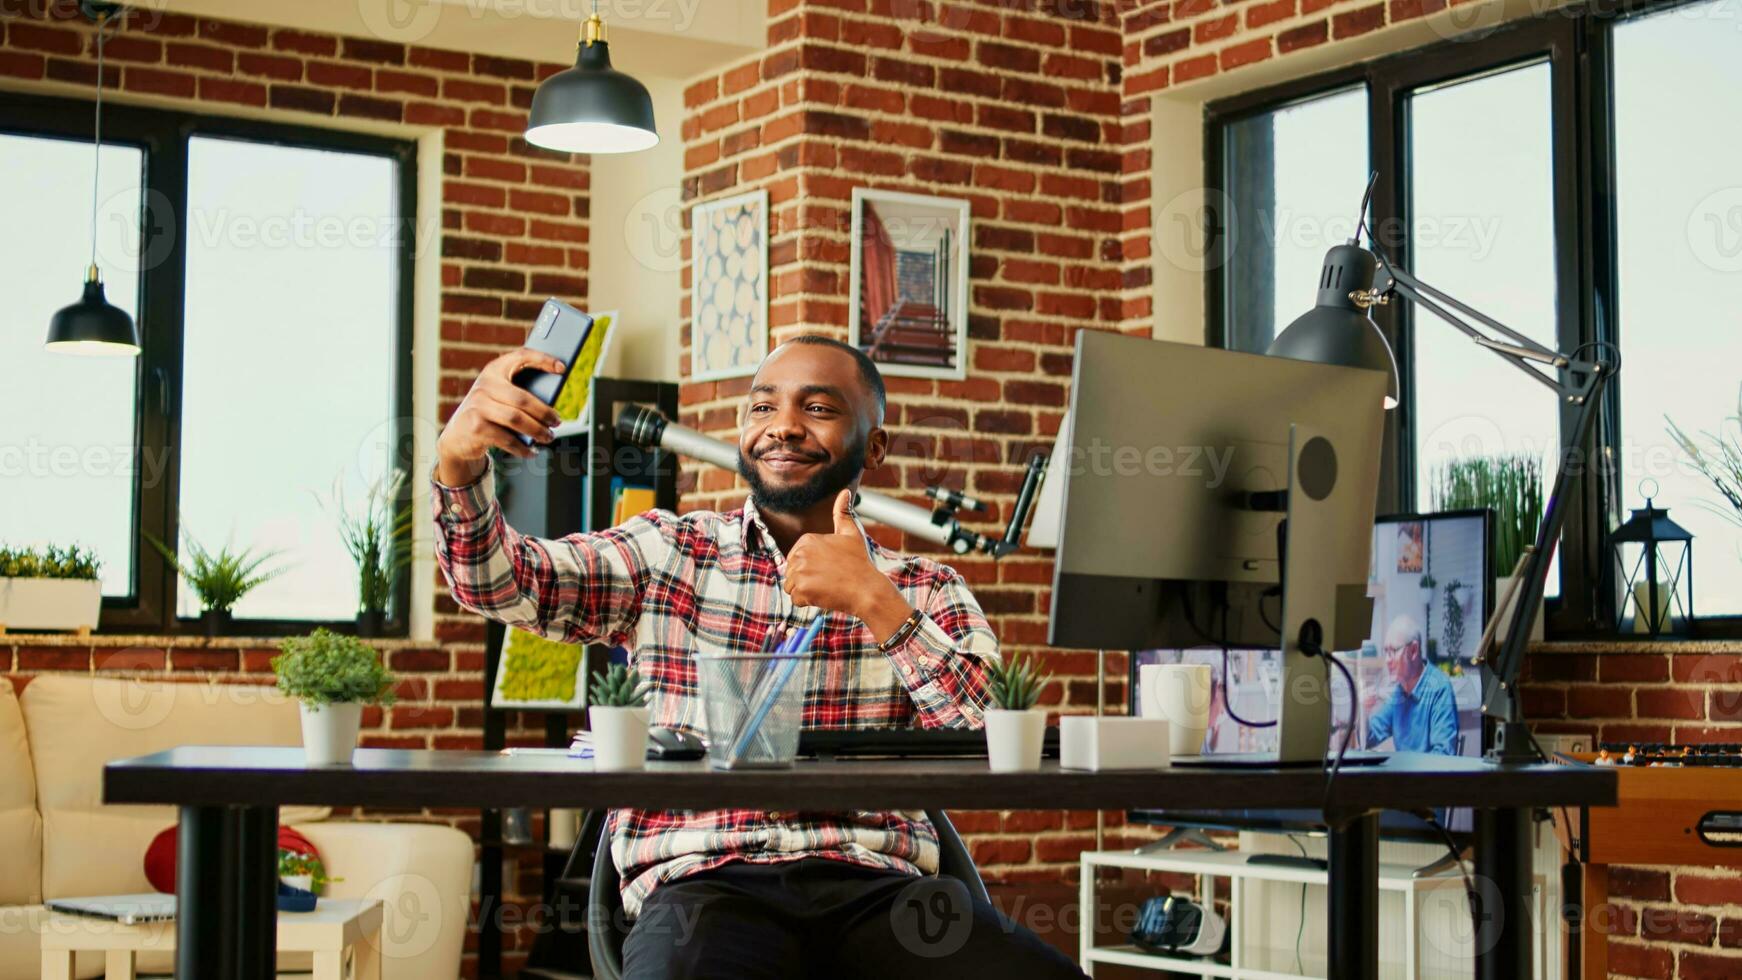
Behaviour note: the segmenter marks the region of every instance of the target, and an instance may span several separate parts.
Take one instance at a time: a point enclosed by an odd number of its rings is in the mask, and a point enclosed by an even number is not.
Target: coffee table
[[[381,973],[380,933],[384,908],[379,900],[320,899],[315,910],[305,913],[279,913],[276,922],[277,951],[282,952],[309,952],[313,954],[313,980],[379,980]],[[176,921],[170,920],[128,926],[102,918],[50,912],[41,934],[42,980],[73,980],[76,953],[102,951],[105,956],[105,980],[135,980],[139,952],[173,952],[176,944]]]

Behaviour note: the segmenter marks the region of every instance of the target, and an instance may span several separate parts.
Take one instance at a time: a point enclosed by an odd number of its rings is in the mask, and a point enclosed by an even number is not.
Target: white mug
[[[1198,755],[1202,753],[1208,727],[1211,696],[1211,667],[1203,664],[1152,664],[1139,667],[1140,717],[1166,719],[1170,722],[1172,752],[1176,755]]]

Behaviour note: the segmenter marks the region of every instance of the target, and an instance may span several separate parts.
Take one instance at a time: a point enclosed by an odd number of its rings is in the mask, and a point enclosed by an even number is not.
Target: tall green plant
[[[1669,433],[1682,451],[1723,499],[1724,507],[1709,501],[1702,501],[1708,509],[1732,523],[1742,527],[1742,390],[1739,390],[1737,412],[1721,420],[1718,432],[1703,432],[1697,440],[1666,417]]]
[[[283,573],[285,568],[262,570],[263,565],[280,554],[276,551],[256,552],[250,547],[234,553],[227,544],[215,551],[208,549],[190,534],[184,531],[183,536],[186,546],[186,560],[157,538],[147,533],[145,538],[183,578],[199,599],[202,609],[228,612],[248,592]]]
[[[1525,549],[1535,543],[1543,515],[1542,464],[1537,457],[1523,454],[1457,459],[1439,468],[1434,474],[1431,497],[1434,510],[1488,508],[1494,511],[1495,572],[1499,575],[1511,575]]]
[[[356,513],[346,506],[341,479],[335,481],[332,508],[336,513],[341,539],[358,569],[359,607],[360,612],[384,612],[390,602],[399,576],[411,563],[413,522],[411,507],[402,505],[400,497],[406,481],[406,471],[397,468],[369,486],[362,509]]]

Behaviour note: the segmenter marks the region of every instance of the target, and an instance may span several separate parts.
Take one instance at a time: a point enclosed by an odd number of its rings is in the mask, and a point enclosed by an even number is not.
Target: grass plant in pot
[[[1524,454],[1455,459],[1438,470],[1431,497],[1434,510],[1488,509],[1492,510],[1495,584],[1494,600],[1500,623],[1494,642],[1503,641],[1512,617],[1512,606],[1506,600],[1526,549],[1534,546],[1543,515],[1542,463],[1536,456]],[[1529,639],[1539,642],[1543,637],[1543,615],[1539,606]]]
[[[186,582],[201,604],[201,618],[208,638],[226,635],[230,630],[234,607],[248,592],[281,574],[285,568],[261,569],[279,553],[274,551],[257,552],[249,547],[233,553],[228,543],[214,552],[206,548],[190,534],[183,533],[186,544],[185,560],[161,541],[149,534],[144,536]]]
[[[992,667],[989,685],[993,706],[984,711],[985,727],[990,768],[996,772],[1033,771],[1039,769],[1045,732],[1046,711],[1035,707],[1042,687],[1050,680],[1051,674],[1040,674],[1032,656],[1019,654],[1005,659]]]
[[[405,470],[396,469],[369,486],[361,511],[354,512],[345,504],[342,481],[335,481],[331,507],[336,514],[342,542],[357,568],[359,596],[357,628],[358,636],[373,637],[382,635],[389,605],[401,575],[412,561],[413,514],[409,502],[402,499],[406,478]]]
[[[301,714],[301,728],[307,762],[310,766],[349,765],[357,743],[363,706],[370,704],[391,705],[395,700],[396,677],[384,666],[377,651],[356,638],[337,634],[322,628],[305,637],[289,638],[280,644],[281,653],[270,661],[280,690],[298,700]]]
[[[97,625],[101,608],[101,583],[98,576],[99,563],[92,552],[75,546],[51,547],[14,549],[0,547],[0,628],[19,630],[73,630],[86,634]]]
[[[605,671],[595,673],[590,688],[591,705],[588,710],[594,756],[594,769],[604,771],[638,770],[644,768],[648,739],[647,682],[643,680],[635,669],[613,664]]]

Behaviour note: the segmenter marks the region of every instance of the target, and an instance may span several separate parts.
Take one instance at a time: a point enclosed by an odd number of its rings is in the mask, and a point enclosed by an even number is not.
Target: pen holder
[[[695,657],[708,737],[708,757],[712,768],[790,768],[796,755],[807,678],[806,657],[774,654],[748,655],[699,655]]]

